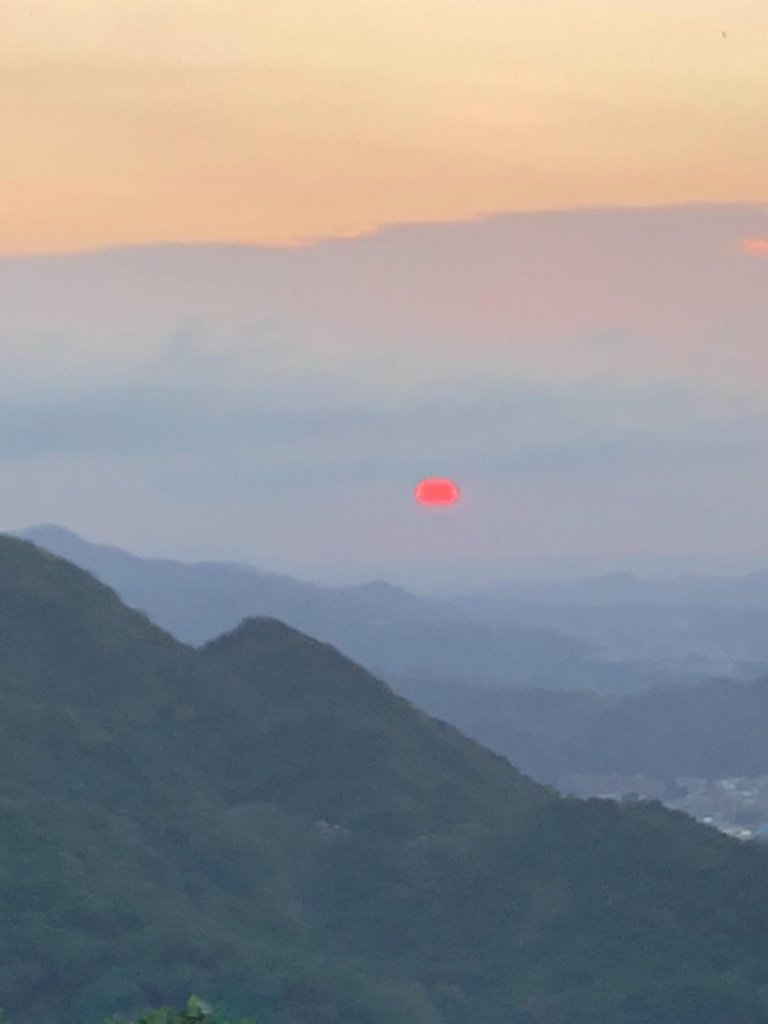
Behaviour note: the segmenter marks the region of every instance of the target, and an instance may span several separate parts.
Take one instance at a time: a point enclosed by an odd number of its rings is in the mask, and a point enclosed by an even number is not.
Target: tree
[[[164,1007],[147,1012],[139,1019],[138,1024],[261,1024],[254,1017],[230,1022],[218,1020],[214,1011],[208,1004],[195,995],[190,995],[182,1009],[177,1011],[170,1008]]]

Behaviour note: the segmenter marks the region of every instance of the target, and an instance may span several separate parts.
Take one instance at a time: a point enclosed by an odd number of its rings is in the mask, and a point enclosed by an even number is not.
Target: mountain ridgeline
[[[555,681],[567,665],[573,677],[592,652],[592,646],[556,631],[483,626],[449,603],[417,596],[381,580],[357,586],[321,586],[237,563],[215,562],[186,563],[167,559],[142,558],[111,546],[91,543],[61,527],[46,525],[24,530],[21,536],[87,570],[114,589],[128,605],[146,610],[153,620],[185,643],[200,645],[237,625],[244,617],[273,616],[296,628],[339,646],[371,670],[386,677],[392,673],[475,678],[503,684],[541,677]]]
[[[89,571],[116,591],[129,606],[146,610],[152,620],[184,642],[199,645],[236,626],[244,617],[269,616],[335,645],[377,675],[389,681],[401,677],[487,687],[542,687],[615,693],[680,682],[680,673],[648,661],[604,661],[598,646],[615,646],[616,628],[609,622],[592,623],[588,616],[564,616],[568,629],[543,627],[538,621],[553,611],[546,606],[514,607],[504,619],[503,608],[478,599],[477,614],[454,603],[419,596],[381,581],[346,587],[322,586],[232,563],[212,562],[186,563],[172,560],[139,557],[115,547],[92,543],[61,527],[46,525],[23,530],[21,536]],[[686,677],[706,678],[706,658],[700,667],[685,668]],[[598,644],[575,634],[593,631]],[[716,632],[710,622],[707,635]]]
[[[21,539],[0,536],[0,694],[4,731],[0,754],[0,1001],[11,1023],[95,1022],[110,1013],[131,1014],[150,1004],[179,1003],[192,991],[266,1024],[520,1024],[723,1024],[768,1024],[768,855],[761,847],[737,842],[657,804],[567,800],[521,774],[505,760],[417,710],[345,656],[273,619],[253,618],[197,650],[173,638],[86,573]]]

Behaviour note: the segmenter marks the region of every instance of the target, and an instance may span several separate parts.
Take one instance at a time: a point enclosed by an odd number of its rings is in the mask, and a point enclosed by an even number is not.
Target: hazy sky
[[[748,569],[768,562],[768,255],[768,209],[748,205],[504,215],[477,222],[391,228],[370,236],[289,249],[242,246],[145,247],[78,255],[0,258],[0,340],[5,356],[0,388],[0,473],[4,524],[11,529],[47,519],[138,550],[171,555],[247,559],[271,568],[431,582],[536,569]],[[464,495],[455,509],[426,510],[415,505],[410,491],[421,476],[454,475]]]
[[[747,570],[768,562],[768,6],[762,0],[35,0],[1,0],[2,138],[0,157],[0,529],[52,521],[146,553],[242,559],[310,575],[350,579],[376,575],[429,586],[523,572]],[[464,496],[453,510],[420,510],[410,496],[417,479],[436,473],[455,477]]]
[[[2,0],[0,32],[3,140],[0,161],[0,247],[5,251],[47,251],[151,241],[285,241],[351,233],[392,222],[452,219],[496,211],[588,205],[768,200],[768,4],[760,0]]]

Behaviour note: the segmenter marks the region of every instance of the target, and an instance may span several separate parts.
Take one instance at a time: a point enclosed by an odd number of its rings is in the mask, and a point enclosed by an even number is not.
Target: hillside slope
[[[0,754],[0,1002],[13,1022],[93,1021],[112,1011],[131,1012],[146,1002],[178,1002],[191,990],[274,1024],[510,1024],[685,1024],[768,1023],[768,856],[655,805],[622,806],[605,802],[565,800],[516,772],[508,763],[416,710],[338,652],[272,620],[251,620],[197,652],[173,639],[86,574],[23,541],[0,536],[0,709],[4,731]]]

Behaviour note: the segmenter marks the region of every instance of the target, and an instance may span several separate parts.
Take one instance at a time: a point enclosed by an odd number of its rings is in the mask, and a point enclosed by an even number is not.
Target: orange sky
[[[5,252],[56,251],[126,243],[208,240],[287,243],[325,235],[358,233],[384,223],[462,218],[489,211],[556,207],[730,200],[768,202],[768,4],[761,0],[2,0],[0,62],[3,78],[0,165],[0,249]]]

